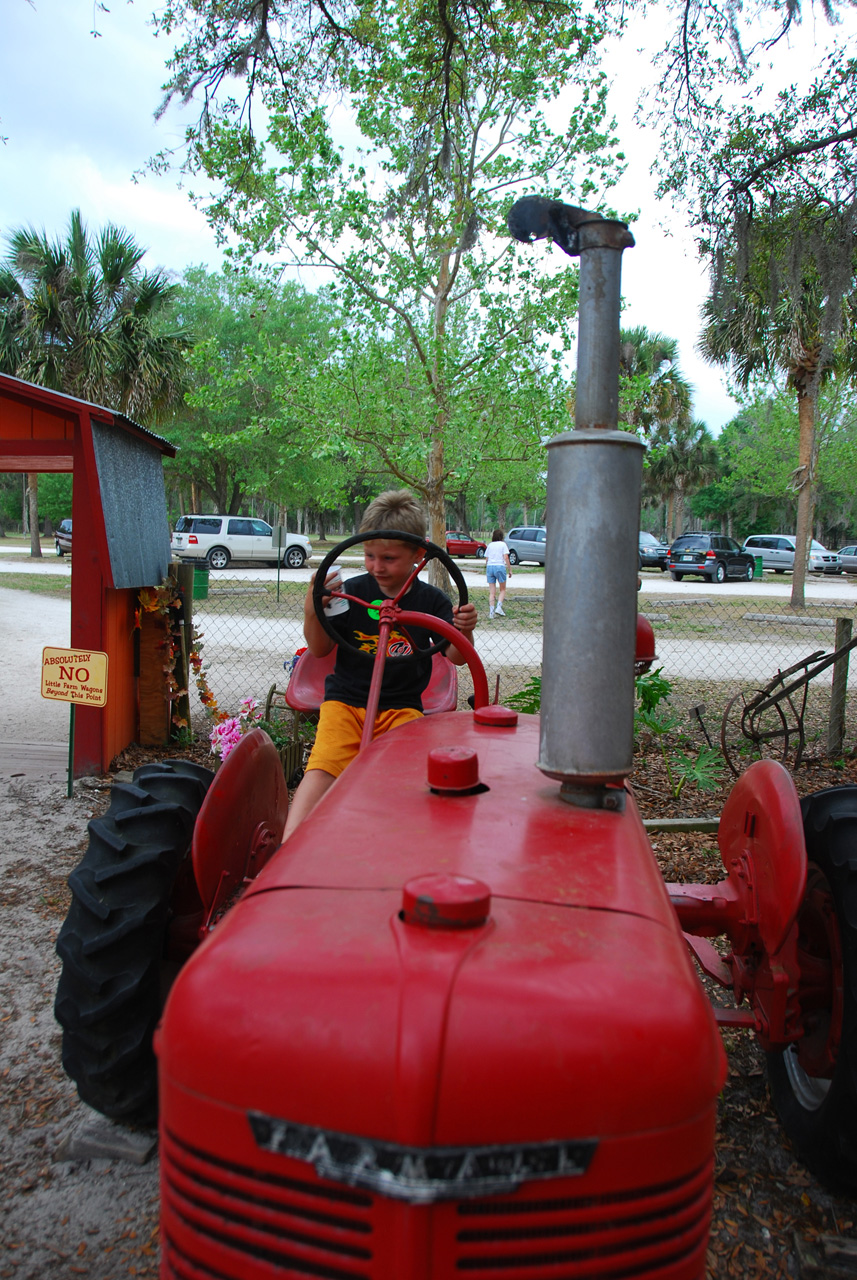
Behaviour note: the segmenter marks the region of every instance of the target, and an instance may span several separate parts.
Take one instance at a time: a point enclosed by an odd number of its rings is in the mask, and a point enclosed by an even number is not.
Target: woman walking
[[[509,550],[504,541],[504,534],[501,529],[495,528],[492,535],[492,540],[486,551],[486,575],[489,591],[489,619],[493,619],[495,615],[505,616],[503,605],[505,599],[507,578],[511,576],[511,566]],[[499,597],[495,610],[495,592],[499,585]]]

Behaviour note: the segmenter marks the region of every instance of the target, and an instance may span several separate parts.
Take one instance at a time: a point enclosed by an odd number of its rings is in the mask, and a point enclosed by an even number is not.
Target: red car
[[[446,534],[446,549],[449,555],[461,558],[468,556],[473,556],[484,558],[486,551],[486,544],[473,538],[470,534],[458,531],[449,530]]]

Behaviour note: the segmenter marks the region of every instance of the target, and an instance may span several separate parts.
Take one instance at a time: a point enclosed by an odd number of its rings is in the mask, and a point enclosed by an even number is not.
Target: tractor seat
[[[324,697],[324,679],[332,671],[335,663],[336,647],[325,658],[316,658],[308,650],[299,656],[291,675],[285,694],[285,700],[288,706],[298,712],[317,712]],[[436,653],[432,659],[432,671],[429,684],[422,696],[423,710],[426,715],[456,710],[458,691],[457,668],[444,654]]]

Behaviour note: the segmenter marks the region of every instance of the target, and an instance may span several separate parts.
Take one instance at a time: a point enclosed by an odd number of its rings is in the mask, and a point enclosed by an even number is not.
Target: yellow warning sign
[[[108,655],[103,652],[81,649],[44,647],[43,652],[41,695],[45,698],[98,707],[106,704]]]

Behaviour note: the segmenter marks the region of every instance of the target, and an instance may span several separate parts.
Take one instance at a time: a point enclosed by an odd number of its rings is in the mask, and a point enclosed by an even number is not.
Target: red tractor
[[[549,444],[548,504],[553,516],[547,573],[542,708],[538,718],[489,704],[484,670],[471,653],[476,709],[428,716],[368,745],[292,838],[277,849],[288,797],[274,745],[258,729],[246,737],[215,776],[183,763],[138,769],[133,786],[115,786],[108,815],[91,823],[90,849],[71,881],[75,900],[57,946],[65,963],[57,999],[66,1066],[87,1102],[117,1119],[150,1121],[160,1103],[163,1280],[270,1280],[282,1276],[339,1280],[584,1280],[702,1280],[711,1212],[716,1102],[727,1070],[718,1027],[746,1027],[766,1049],[772,1093],[786,1130],[809,1166],[834,1187],[857,1190],[857,787],[836,788],[799,802],[789,773],[774,761],[758,761],[737,781],[719,823],[724,875],[719,885],[664,885],[627,781],[632,762],[638,513],[642,444],[614,429],[619,259],[629,241],[623,225],[600,220],[581,225],[581,363],[599,372],[578,382],[578,428]],[[712,1008],[690,956],[735,999]],[[463,590],[461,575],[442,550],[426,543],[425,558],[439,557]],[[178,971],[157,1029],[165,971]],[[393,604],[387,620],[416,621]],[[316,574],[320,586],[339,546]]]

